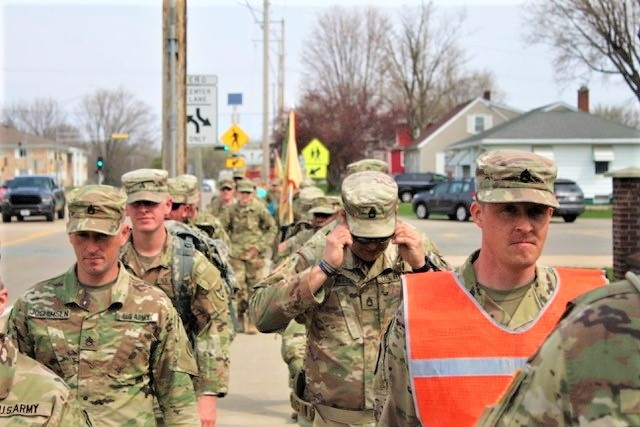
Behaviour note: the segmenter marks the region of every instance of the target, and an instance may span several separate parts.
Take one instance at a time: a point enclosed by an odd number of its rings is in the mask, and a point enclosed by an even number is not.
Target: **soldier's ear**
[[[0,315],[4,312],[8,299],[8,291],[6,288],[2,288],[1,290],[0,288]]]

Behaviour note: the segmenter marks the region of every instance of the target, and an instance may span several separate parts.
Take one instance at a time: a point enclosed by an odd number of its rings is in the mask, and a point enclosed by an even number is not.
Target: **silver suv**
[[[574,222],[585,210],[585,205],[583,192],[576,182],[572,181],[573,180],[558,178],[554,184],[554,192],[557,200],[560,206],[554,210],[554,216],[559,216],[563,218],[565,222]]]

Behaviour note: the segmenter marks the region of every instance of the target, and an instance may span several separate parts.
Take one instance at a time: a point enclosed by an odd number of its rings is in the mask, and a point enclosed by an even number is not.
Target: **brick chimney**
[[[491,99],[491,91],[489,90],[485,90],[483,93],[483,99],[490,101]]]
[[[589,113],[589,91],[588,87],[584,86],[581,86],[578,91],[578,109],[587,113]]]

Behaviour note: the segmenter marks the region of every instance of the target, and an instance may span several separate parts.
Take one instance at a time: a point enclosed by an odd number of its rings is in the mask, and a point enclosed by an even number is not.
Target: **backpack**
[[[232,319],[235,325],[235,317],[232,302],[238,288],[234,272],[228,260],[226,245],[220,240],[211,238],[203,232],[198,231],[181,222],[170,220],[166,220],[165,225],[173,239],[174,251],[175,255],[172,259],[174,298],[174,303],[186,326],[191,319],[184,319],[185,314],[190,312],[190,299],[187,290],[193,267],[193,257],[196,250],[200,252],[219,270],[229,296],[228,303]]]

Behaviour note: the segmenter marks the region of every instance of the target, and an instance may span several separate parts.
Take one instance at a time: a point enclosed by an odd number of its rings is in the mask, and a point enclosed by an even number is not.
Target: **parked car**
[[[427,192],[422,192],[415,195],[412,201],[412,208],[418,218],[423,219],[427,219],[431,213],[445,214],[452,220],[467,221],[470,216],[470,205],[475,199],[475,179],[471,178],[462,180],[454,180],[440,183]]]
[[[427,172],[425,173],[404,173],[393,176],[398,186],[398,195],[401,201],[407,203],[411,202],[414,195],[417,193],[429,190],[439,183],[450,179],[446,176],[435,173]]]
[[[54,221],[56,217],[60,219],[64,219],[66,202],[64,191],[55,181],[52,177],[44,175],[28,175],[15,177],[8,186],[9,190],[5,195],[2,204],[2,218],[3,222],[11,222],[12,216],[16,216],[18,221],[23,221],[25,216],[45,216],[48,221]]]
[[[585,206],[584,195],[581,189],[577,183],[571,180],[559,178],[554,182],[554,192],[560,206],[554,210],[554,216],[559,216],[563,218],[565,222],[574,222],[585,210]]]

